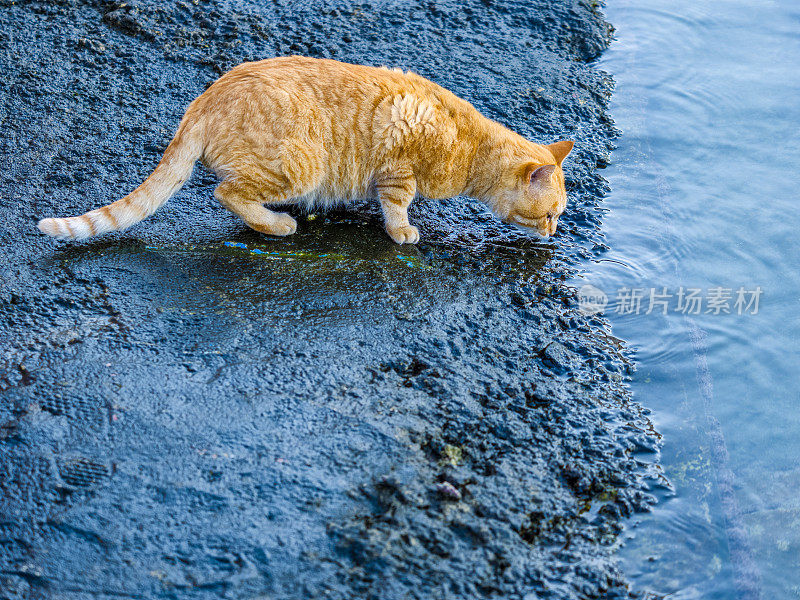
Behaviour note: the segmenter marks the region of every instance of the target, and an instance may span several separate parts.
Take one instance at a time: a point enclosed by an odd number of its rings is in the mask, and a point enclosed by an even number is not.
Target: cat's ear
[[[570,140],[563,140],[548,145],[546,146],[555,158],[556,162],[560,167],[564,160],[569,154],[574,146],[574,142]]]
[[[523,177],[528,184],[532,184],[549,181],[556,170],[556,166],[551,164],[542,166],[536,163],[530,163],[524,166]]]

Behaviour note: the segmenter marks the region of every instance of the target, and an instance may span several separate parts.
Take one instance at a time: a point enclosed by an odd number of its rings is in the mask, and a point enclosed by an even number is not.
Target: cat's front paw
[[[278,236],[287,236],[295,233],[297,228],[297,221],[289,215],[282,213],[278,213],[276,219],[271,225],[271,234]]]
[[[420,238],[418,230],[416,227],[409,225],[390,228],[387,227],[387,232],[394,242],[400,244],[416,244]]]

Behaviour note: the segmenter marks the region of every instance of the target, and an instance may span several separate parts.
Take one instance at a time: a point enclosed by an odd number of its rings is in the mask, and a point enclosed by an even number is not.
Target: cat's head
[[[540,148],[546,149],[548,155],[544,160],[528,161],[513,166],[507,178],[505,189],[495,202],[496,210],[505,222],[536,230],[539,235],[546,237],[555,234],[559,217],[565,210],[567,200],[562,163],[574,146],[573,141],[560,141]]]

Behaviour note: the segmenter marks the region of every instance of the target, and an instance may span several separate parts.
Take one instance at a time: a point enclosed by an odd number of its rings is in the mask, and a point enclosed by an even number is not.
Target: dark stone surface
[[[624,517],[651,504],[647,479],[659,438],[624,386],[630,364],[603,319],[582,317],[564,280],[581,260],[602,251],[598,206],[605,184],[595,169],[606,162],[615,132],[605,110],[611,82],[589,63],[608,43],[610,29],[589,2],[341,2],[0,0],[0,124],[0,235],[4,250],[0,263],[0,591],[3,598],[419,598],[573,598],[629,595],[611,554]],[[85,243],[53,243],[34,229],[38,217],[75,215],[115,199],[135,187],[152,170],[188,103],[225,70],[239,62],[291,52],[414,69],[472,101],[481,111],[539,142],[574,136],[578,145],[567,165],[571,202],[558,237],[544,244],[500,223],[470,199],[416,203],[412,215],[425,240],[418,248],[395,247],[382,232],[374,207],[300,221],[299,234],[283,241],[260,237],[212,201],[213,177],[203,170],[155,216],[128,231]]]

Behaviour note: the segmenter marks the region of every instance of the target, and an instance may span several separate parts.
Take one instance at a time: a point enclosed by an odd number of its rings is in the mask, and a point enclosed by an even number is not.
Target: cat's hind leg
[[[215,190],[215,196],[227,208],[242,218],[248,226],[255,230],[269,235],[284,236],[295,233],[298,224],[290,215],[269,210],[264,205],[293,202],[317,188],[323,179],[327,156],[321,142],[286,138],[276,148],[273,142],[268,140],[258,147],[237,149],[236,158],[228,168],[225,178]]]
[[[280,202],[283,198],[266,198],[263,190],[259,190],[258,186],[230,179],[222,182],[215,190],[215,196],[223,206],[243,219],[249,227],[261,233],[278,236],[286,236],[295,233],[298,223],[288,214],[271,211],[262,205],[266,202]]]

